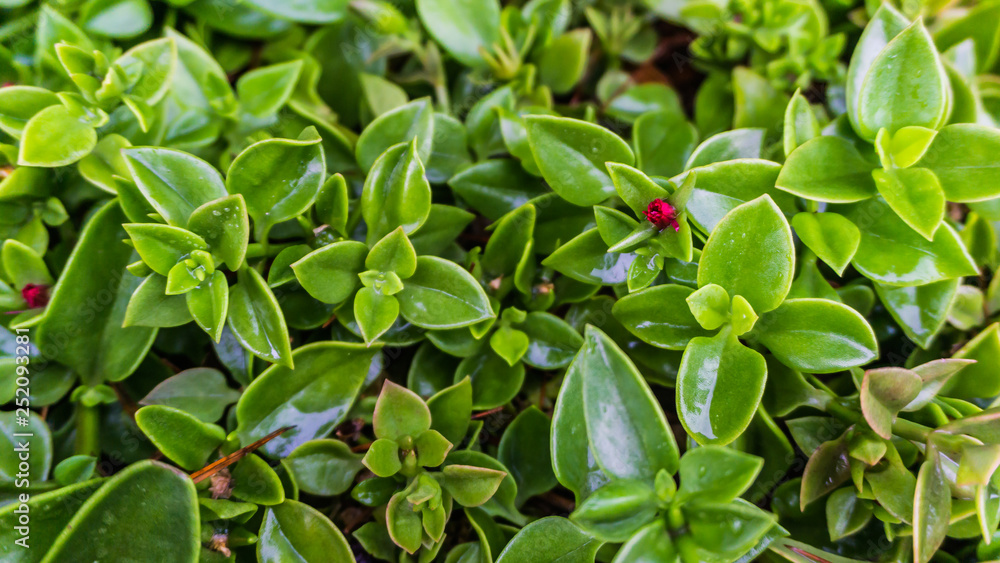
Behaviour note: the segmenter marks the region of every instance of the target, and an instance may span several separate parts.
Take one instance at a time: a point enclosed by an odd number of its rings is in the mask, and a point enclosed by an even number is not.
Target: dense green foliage
[[[171,561],[529,563],[968,562],[1000,559],[1000,248],[1000,0],[886,2],[841,0],[231,0],[0,0],[0,502],[0,557],[4,562]]]

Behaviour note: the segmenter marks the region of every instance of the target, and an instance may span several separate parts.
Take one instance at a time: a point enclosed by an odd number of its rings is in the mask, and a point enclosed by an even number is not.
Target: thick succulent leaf
[[[343,535],[326,516],[311,506],[287,498],[282,504],[268,508],[262,524],[257,545],[258,560],[265,563],[294,562],[311,563],[325,561],[355,561],[350,547]]]
[[[198,508],[195,487],[187,476],[166,465],[151,461],[141,461],[126,468],[105,482],[100,489],[86,500],[51,546],[43,561],[49,563],[68,560],[82,560],[93,561],[109,558],[116,560],[134,558],[136,553],[153,554],[161,561],[192,563],[198,560],[199,536]],[[136,518],[135,514],[142,514],[143,518]]]
[[[498,557],[497,563],[591,563],[602,544],[567,519],[556,516],[550,516],[535,521],[521,529],[510,541]]]
[[[784,364],[794,369],[812,373],[830,373],[866,364],[878,356],[878,346],[874,332],[862,315],[846,305],[825,299],[789,299],[773,311],[763,314],[754,326],[752,337],[765,346]]]
[[[260,449],[270,455],[284,457],[306,441],[326,436],[346,416],[370,370],[378,349],[362,345],[336,342],[319,342],[297,348],[291,357],[297,362],[294,370],[282,365],[273,365],[255,379],[242,395],[236,407],[237,433],[242,443],[248,444],[286,426],[294,427],[267,443]]]
[[[595,205],[614,193],[605,163],[614,162],[630,165],[634,164],[634,156],[628,144],[609,130],[587,122],[567,118],[546,116],[527,116],[525,120],[529,143],[543,176],[555,192],[568,201],[577,205]]]
[[[794,270],[794,251],[791,231],[787,221],[773,200],[767,196],[762,196],[752,201],[741,205],[730,212],[716,225],[704,247],[698,269],[698,285],[717,284],[733,296],[739,295],[745,298],[759,315],[779,307],[790,289]]]
[[[37,345],[48,357],[72,368],[84,382],[94,384],[104,381],[117,381],[128,377],[136,369],[150,347],[156,334],[156,328],[140,327],[123,327],[129,298],[143,280],[124,269],[137,259],[136,252],[120,242],[128,236],[122,225],[127,220],[117,202],[111,202],[97,211],[87,224],[52,293],[48,307],[59,314],[46,315],[38,328]]]
[[[677,383],[677,407],[680,420],[688,434],[698,443],[724,445],[733,441],[746,429],[753,417],[763,394],[767,372],[765,360],[759,353],[743,345],[730,330],[724,329],[711,338],[701,337],[693,339],[686,349],[678,370]]]

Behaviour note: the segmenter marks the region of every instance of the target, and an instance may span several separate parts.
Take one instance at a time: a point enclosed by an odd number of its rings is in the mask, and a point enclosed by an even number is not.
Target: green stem
[[[918,442],[926,442],[933,430],[920,424],[901,418],[897,418],[892,425],[892,433],[902,438]],[[855,424],[863,419],[861,414],[848,408],[835,398],[827,404],[825,409],[827,413],[851,424]]]
[[[295,245],[296,243],[273,244],[265,245],[261,243],[251,243],[247,246],[246,259],[251,259],[275,256],[285,249]]]
[[[100,419],[99,406],[89,407],[79,403],[76,405],[75,418],[75,453],[79,455],[85,455],[98,456],[100,452],[99,438],[100,426]]]

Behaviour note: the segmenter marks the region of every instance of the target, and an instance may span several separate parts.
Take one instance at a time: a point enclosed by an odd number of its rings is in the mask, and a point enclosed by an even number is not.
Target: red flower
[[[644,213],[648,221],[662,231],[671,226],[675,231],[679,231],[679,225],[676,219],[676,210],[670,203],[658,198],[652,201]]]
[[[48,285],[28,284],[21,290],[22,297],[27,303],[29,309],[40,308],[46,306],[49,300]]]

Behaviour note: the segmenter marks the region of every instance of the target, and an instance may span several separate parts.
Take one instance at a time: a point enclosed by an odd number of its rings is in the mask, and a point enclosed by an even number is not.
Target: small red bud
[[[41,308],[47,305],[49,300],[49,288],[47,285],[33,284],[26,284],[21,291],[22,298],[25,300],[29,309]]]
[[[658,198],[652,201],[644,213],[648,221],[661,231],[665,230],[668,227],[672,227],[675,231],[679,231],[679,224],[676,219],[676,210],[670,203]]]

